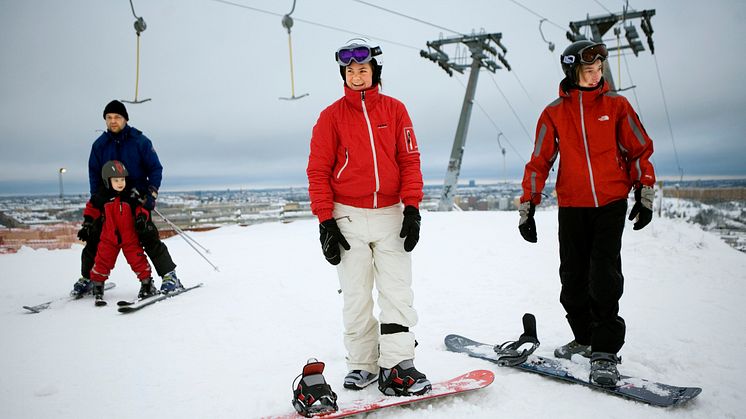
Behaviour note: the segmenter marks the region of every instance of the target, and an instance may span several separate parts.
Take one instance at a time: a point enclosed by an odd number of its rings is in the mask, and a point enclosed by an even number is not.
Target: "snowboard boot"
[[[585,345],[579,344],[574,340],[564,345],[559,347],[555,349],[554,354],[555,357],[565,359],[571,359],[573,355],[578,354],[586,358],[591,358],[591,349],[590,345]]]
[[[88,294],[92,289],[93,285],[90,279],[84,277],[80,277],[74,285],[73,290],[69,294],[77,299],[81,298]]]
[[[141,281],[141,287],[137,298],[142,299],[154,296],[154,295],[158,294],[158,290],[155,287],[153,283],[152,278],[147,278]]]
[[[620,363],[620,359],[613,353],[599,352],[593,352],[591,356],[591,360],[590,381],[594,384],[604,387],[616,387],[617,383],[620,379],[620,375],[617,369],[617,364]]]
[[[106,305],[106,301],[103,299],[104,293],[104,283],[99,281],[93,282],[92,280],[93,284],[92,289],[92,293],[94,297],[96,307],[97,306],[102,306]]]
[[[320,416],[338,411],[337,396],[327,383],[323,376],[323,372],[325,364],[314,358],[310,358],[304,367],[301,374],[297,376],[293,383],[293,406],[298,413],[306,417]],[[297,386],[295,383],[297,379]]]
[[[378,379],[378,374],[373,373],[363,370],[352,370],[345,376],[344,381],[344,388],[355,390],[361,390],[371,384]]]
[[[411,396],[424,394],[431,390],[432,386],[430,382],[425,375],[420,372],[414,367],[413,360],[405,360],[390,369],[381,368],[378,379],[378,386],[380,391],[384,394],[390,396]]]
[[[177,290],[183,289],[184,287],[180,282],[176,274],[175,270],[167,273],[163,275],[160,290],[161,293],[168,293]]]

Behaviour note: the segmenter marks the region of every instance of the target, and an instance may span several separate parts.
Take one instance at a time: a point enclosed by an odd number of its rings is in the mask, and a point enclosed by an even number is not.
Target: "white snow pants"
[[[378,293],[377,301],[380,309],[380,323],[388,323],[410,328],[417,323],[418,318],[413,306],[411,255],[403,249],[404,239],[399,237],[403,219],[403,206],[399,204],[384,208],[372,209],[359,208],[335,203],[333,214],[342,233],[350,245],[350,250],[341,249],[341,261],[337,268],[343,299],[344,344],[347,350],[347,363],[350,370],[360,369],[378,374],[378,367],[391,368],[401,361],[414,358],[415,339],[413,332],[409,331],[381,335],[379,331],[379,321],[374,317],[372,287],[375,282]]]

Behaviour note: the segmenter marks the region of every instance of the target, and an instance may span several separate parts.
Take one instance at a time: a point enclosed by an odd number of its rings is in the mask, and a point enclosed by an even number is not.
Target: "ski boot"
[[[73,289],[70,294],[72,296],[76,298],[74,299],[79,299],[91,292],[93,285],[90,279],[84,277],[80,277],[74,285]]]
[[[555,357],[570,360],[574,354],[578,354],[586,358],[591,358],[591,346],[587,345],[579,344],[574,340],[564,345],[559,347],[555,349],[554,354]]]
[[[96,281],[95,282],[91,281],[93,282],[92,293],[94,297],[96,307],[97,306],[104,306],[108,303],[103,299],[104,293],[104,283]]]
[[[292,404],[296,411],[305,417],[320,416],[338,411],[337,396],[326,382],[323,376],[323,372],[325,364],[311,357],[303,368],[302,373],[297,376],[293,383],[294,390]]]
[[[620,379],[620,375],[617,369],[617,364],[621,362],[620,358],[613,353],[599,352],[593,352],[591,356],[591,360],[590,381],[594,384],[604,387],[616,387],[617,383]]]
[[[167,293],[172,292],[176,290],[180,290],[184,288],[177,276],[175,270],[167,273],[163,275],[160,290],[161,293]]]
[[[378,374],[373,373],[363,370],[352,370],[345,376],[344,381],[344,388],[355,390],[361,390],[374,382],[378,379]]]
[[[147,278],[141,281],[141,287],[138,296],[139,299],[143,299],[154,296],[159,293],[155,287],[153,283],[152,278]]]
[[[431,390],[432,386],[430,382],[425,375],[420,372],[414,367],[413,360],[405,360],[390,369],[382,368],[380,370],[378,381],[379,390],[384,394],[390,396],[411,396],[424,394]]]

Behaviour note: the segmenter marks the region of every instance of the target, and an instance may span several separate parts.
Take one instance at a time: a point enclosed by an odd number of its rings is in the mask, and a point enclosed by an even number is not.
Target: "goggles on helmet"
[[[605,44],[601,43],[589,46],[582,49],[577,53],[580,58],[580,62],[584,64],[591,64],[597,60],[597,59],[606,60],[608,56],[608,52]]]
[[[381,48],[377,46],[373,47],[363,44],[359,44],[353,43],[340,48],[335,53],[335,58],[340,66],[349,66],[353,60],[354,61],[360,64],[364,64],[372,60],[372,58],[382,53]]]

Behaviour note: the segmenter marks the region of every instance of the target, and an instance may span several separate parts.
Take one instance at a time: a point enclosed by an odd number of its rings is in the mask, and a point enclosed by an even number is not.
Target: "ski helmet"
[[[605,61],[609,55],[605,44],[595,42],[588,40],[580,40],[571,44],[565,49],[560,58],[563,71],[566,77],[573,82],[577,84],[576,68],[581,64],[591,64],[598,59]]]
[[[372,81],[372,86],[379,85],[382,68],[382,66],[375,57],[383,54],[380,46],[371,47],[366,40],[360,38],[356,38],[349,41],[335,52],[335,59],[339,65],[341,77],[346,82],[345,71],[346,67],[350,65],[353,61],[362,64],[370,62],[373,70]]]
[[[101,175],[107,188],[109,187],[109,179],[113,177],[126,177],[130,175],[124,165],[120,161],[114,160],[110,160],[104,164],[101,171]]]

